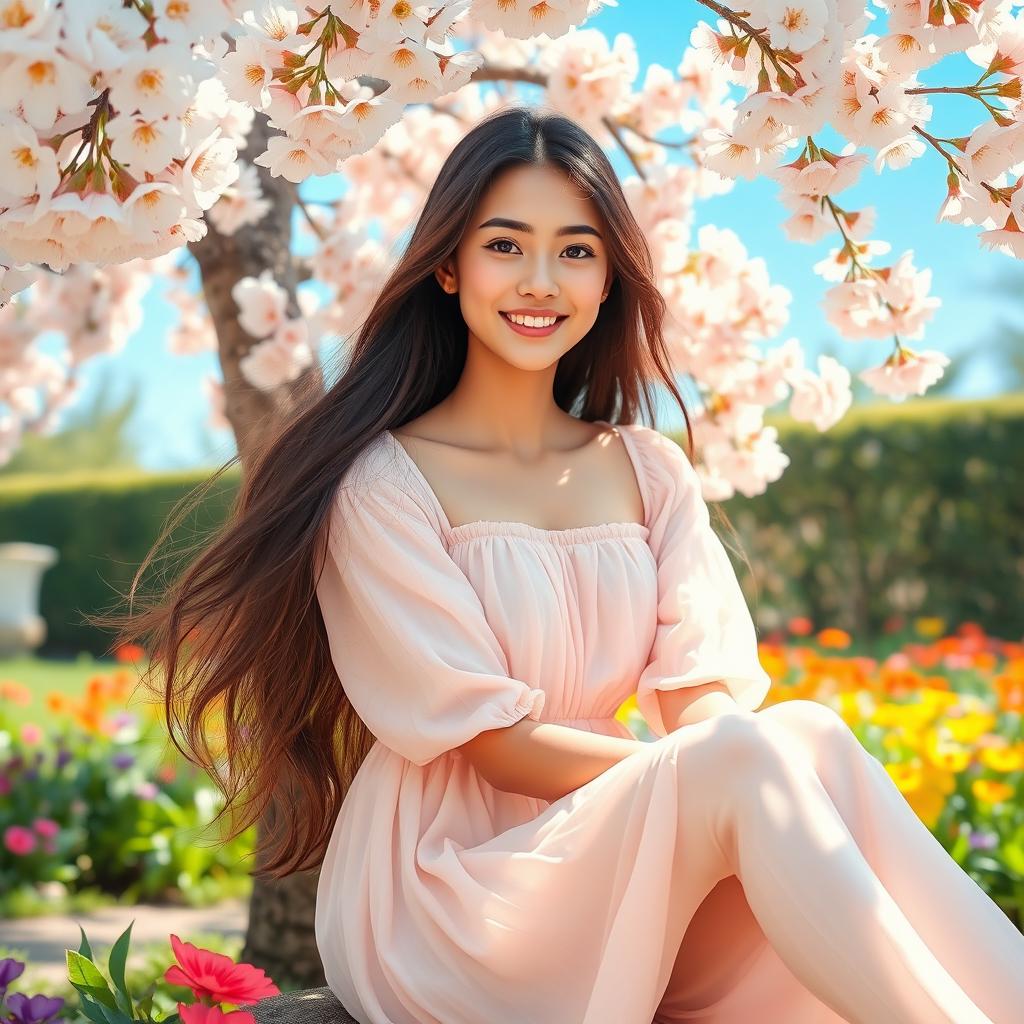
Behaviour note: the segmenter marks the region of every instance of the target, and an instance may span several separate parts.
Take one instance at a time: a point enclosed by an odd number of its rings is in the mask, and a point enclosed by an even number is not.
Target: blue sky
[[[973,353],[968,374],[956,393],[967,398],[1000,392],[997,360],[985,357],[986,347],[1004,324],[1024,321],[1013,305],[1011,286],[1024,284],[1024,269],[1012,257],[982,249],[977,242],[978,229],[934,221],[945,192],[945,168],[940,156],[931,149],[904,169],[877,174],[867,167],[859,183],[840,197],[845,208],[875,205],[878,215],[872,236],[892,243],[891,253],[875,262],[890,262],[912,247],[915,266],[932,268],[932,293],[943,300],[921,340],[908,342],[912,348],[935,348],[958,361]],[[105,382],[112,400],[139,388],[140,403],[133,422],[142,464],[151,469],[218,464],[235,454],[234,442],[228,432],[211,432],[203,426],[207,409],[198,383],[205,372],[220,374],[215,354],[179,358],[167,352],[165,336],[177,313],[155,286],[144,300],[144,324],[120,354],[95,358],[82,367],[84,402]],[[837,243],[838,233],[813,246],[788,242],[781,225],[789,213],[777,199],[778,186],[769,179],[739,180],[732,192],[699,203],[694,227],[709,223],[735,230],[751,255],[765,258],[772,280],[791,290],[790,320],[778,337],[764,342],[767,348],[794,336],[800,339],[812,368],[822,347],[834,352],[853,373],[881,361],[890,351],[891,341],[843,342],[825,319],[820,300],[829,285],[811,269]],[[622,0],[619,8],[607,8],[583,26],[601,29],[611,41],[618,32],[632,33],[638,49],[641,85],[648,64],[659,63],[674,71],[698,20],[715,24],[715,15],[694,1],[664,19],[662,5]],[[943,136],[969,133],[985,113],[980,104],[961,96],[933,95],[931,133]],[[954,55],[919,75],[924,85],[958,85],[974,83],[981,71],[963,55]],[[325,197],[339,195],[337,179],[307,182],[305,194]],[[829,128],[817,140],[838,150],[844,142]],[[625,158],[614,152],[612,161],[622,178],[633,172]],[[880,35],[881,17],[871,25]],[[527,101],[540,94],[522,93]]]

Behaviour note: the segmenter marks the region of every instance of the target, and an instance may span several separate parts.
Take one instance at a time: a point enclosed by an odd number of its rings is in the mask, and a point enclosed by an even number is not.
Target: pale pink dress
[[[361,1024],[650,1024],[651,1020],[828,1024],[844,1020],[795,979],[758,927],[739,889],[708,911],[698,948],[718,937],[728,955],[661,1002],[681,940],[705,895],[728,873],[717,820],[742,799],[728,770],[705,768],[687,752],[705,734],[729,738],[713,721],[679,729],[554,803],[494,789],[455,748],[479,733],[529,718],[615,736],[632,736],[614,713],[632,693],[655,736],[666,736],[655,691],[723,679],[743,710],[761,706],[771,681],[759,662],[754,627],[727,553],[711,527],[696,472],[677,443],[643,424],[618,426],[644,500],[644,521],[547,530],[514,522],[477,521],[452,527],[427,480],[398,440],[385,430],[357,457],[337,492],[328,558],[316,589],[333,657],[352,706],[378,739],[360,768],[337,820],[320,874],[315,928],[328,985]],[[856,1000],[865,1020],[918,1021],[988,1021],[982,1014],[949,1017],[922,1009],[964,997],[896,912],[879,924],[867,915],[862,879],[889,900],[851,842],[850,864],[799,858],[800,846],[834,845],[835,811],[816,776],[807,774],[805,834],[790,834],[792,814],[769,818],[765,800],[747,808],[740,852],[760,921],[771,923],[773,943],[837,1006]],[[1007,949],[994,906],[915,819],[879,764],[831,726],[793,715],[794,750],[830,748],[851,759],[821,771],[842,771],[850,826],[866,833],[865,800],[872,799],[920,851],[916,870],[930,856],[946,893]],[[828,960],[818,956],[828,945],[785,900],[805,900],[839,929]],[[911,891],[920,877],[900,880],[905,898],[930,913],[931,895]],[[853,979],[854,963],[885,976],[875,987]],[[916,972],[892,973],[889,963],[917,955]],[[989,949],[979,972],[1005,967]],[[795,754],[780,770],[801,773]],[[684,759],[699,776],[681,780]],[[774,780],[775,762],[765,762],[764,778]]]

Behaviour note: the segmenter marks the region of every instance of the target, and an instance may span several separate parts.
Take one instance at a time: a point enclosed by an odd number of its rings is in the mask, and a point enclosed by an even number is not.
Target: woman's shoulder
[[[382,430],[371,438],[358,453],[343,473],[338,487],[336,506],[341,506],[347,515],[361,513],[386,514],[389,519],[397,515],[406,515],[433,522],[432,502],[399,447],[399,442],[386,430]]]
[[[629,434],[632,440],[644,471],[652,483],[676,480],[682,475],[688,476],[688,471],[693,472],[692,463],[687,453],[676,440],[656,429],[640,423],[619,425],[619,429]]]

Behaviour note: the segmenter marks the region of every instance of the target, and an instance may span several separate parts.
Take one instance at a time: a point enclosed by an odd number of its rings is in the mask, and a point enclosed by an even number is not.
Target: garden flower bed
[[[131,662],[87,677],[80,695],[33,690],[14,679],[0,679],[0,917],[58,908],[61,898],[204,902],[248,894],[253,829],[225,845],[211,823],[223,799],[210,778],[186,762],[168,741],[159,711],[154,705],[129,706],[138,670]],[[910,804],[950,854],[1020,926],[1024,892],[1024,810],[1020,796],[1024,775],[1024,644],[992,638],[970,623],[947,634],[941,621],[921,618],[908,625],[895,621],[882,651],[857,653],[852,638],[838,628],[814,631],[805,619],[792,619],[779,634],[764,636],[759,656],[774,682],[765,705],[798,697],[827,703],[839,712],[866,748],[883,763]],[[617,715],[642,739],[652,739],[631,697]]]

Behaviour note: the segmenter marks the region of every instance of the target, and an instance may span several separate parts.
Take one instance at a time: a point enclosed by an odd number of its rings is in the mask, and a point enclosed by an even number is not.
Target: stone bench
[[[257,1024],[359,1024],[356,1020],[348,1013],[328,987],[291,992],[265,998],[253,1005],[244,1008],[253,1014]]]

